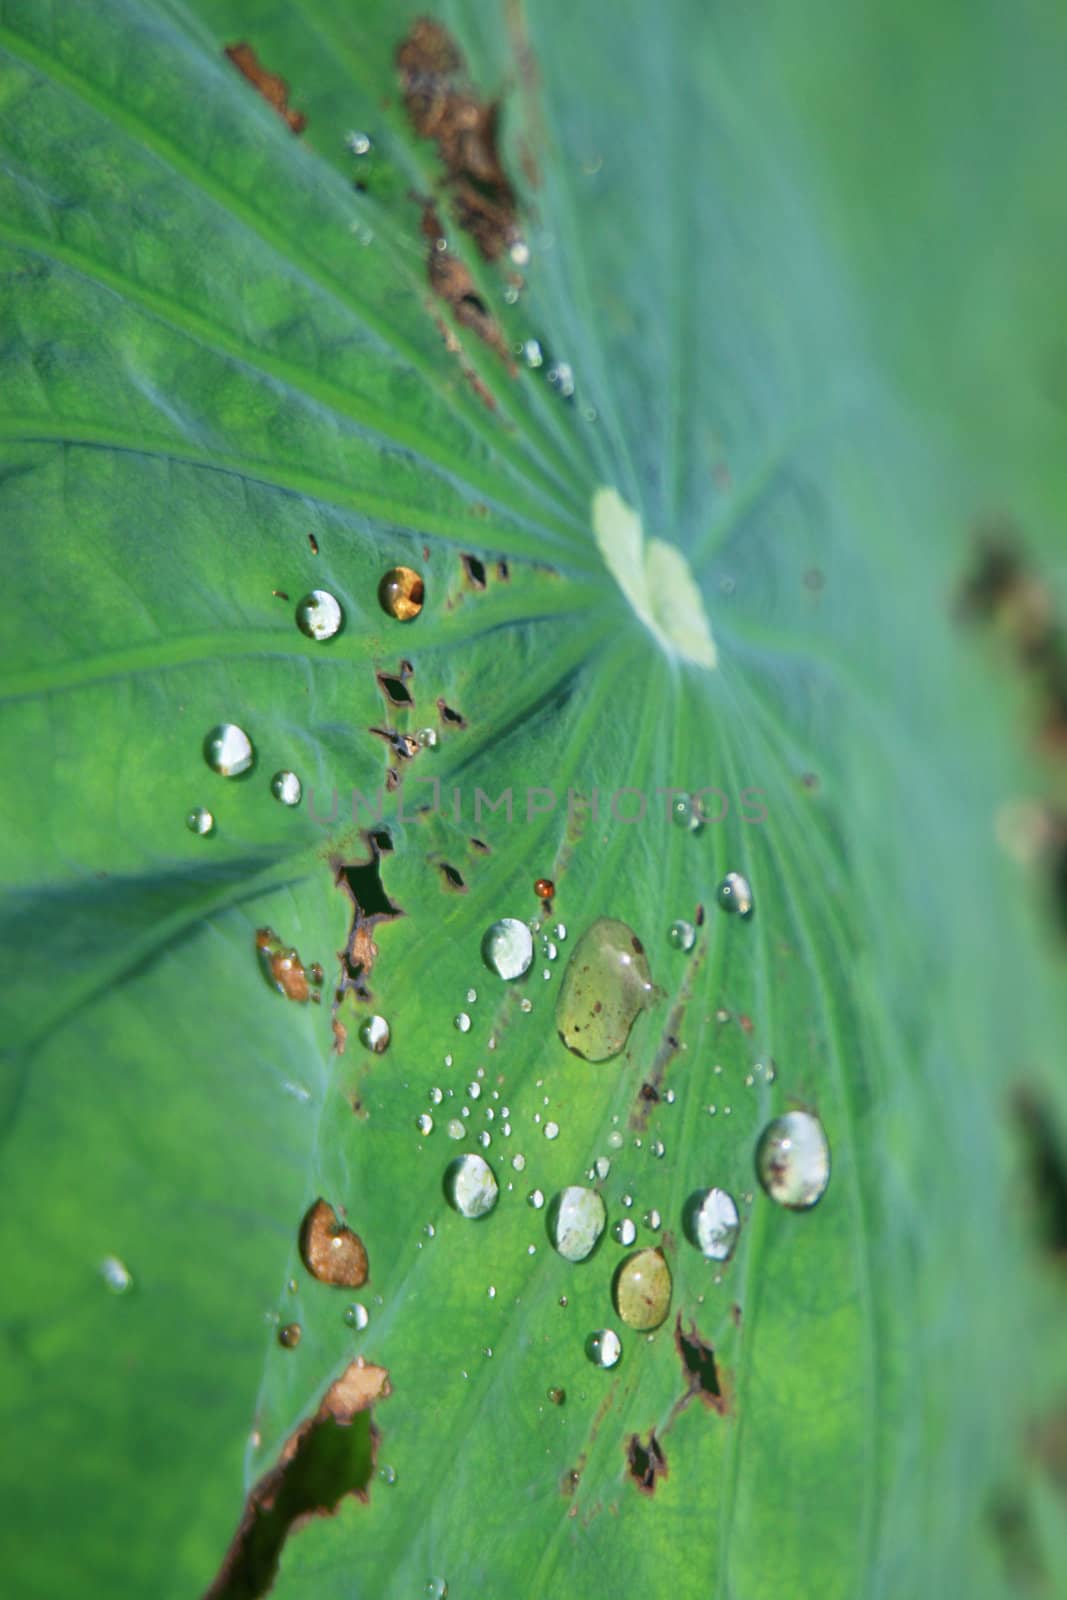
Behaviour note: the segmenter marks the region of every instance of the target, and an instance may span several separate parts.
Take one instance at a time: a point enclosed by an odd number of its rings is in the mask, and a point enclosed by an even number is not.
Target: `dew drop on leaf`
[[[305,1215],[300,1228],[299,1243],[301,1257],[308,1272],[320,1282],[336,1286],[359,1287],[366,1282],[368,1274],[368,1258],[363,1242],[352,1229],[340,1223],[332,1206],[321,1198],[315,1201]]]
[[[302,1334],[301,1326],[297,1323],[291,1323],[283,1326],[278,1330],[278,1341],[285,1349],[293,1349],[299,1344]]]
[[[369,1324],[369,1314],[365,1306],[357,1301],[346,1307],[344,1314],[344,1320],[347,1325],[358,1331],[363,1331]]]
[[[555,886],[553,881],[545,878],[540,878],[535,881],[534,888],[535,894],[540,898],[544,900],[551,900],[555,892]]]
[[[503,979],[511,981],[521,977],[529,970],[533,957],[533,939],[528,925],[517,919],[508,917],[495,922],[486,931],[481,942],[481,953],[486,966]]]
[[[254,764],[255,752],[249,735],[237,724],[225,723],[213,727],[204,738],[203,749],[205,761],[213,771],[224,777],[235,778],[247,772]]]
[[[546,1139],[553,1142],[558,1136],[560,1131],[559,1126],[555,1121],[548,1121],[544,1126],[543,1132]]]
[[[752,891],[748,880],[741,873],[731,872],[724,877],[717,890],[717,899],[721,908],[727,912],[735,913],[745,920],[752,915],[754,907]]]
[[[671,805],[671,818],[675,825],[691,833],[701,832],[704,824],[704,812],[699,798],[688,794],[681,794],[673,797]]]
[[[274,798],[287,807],[295,807],[300,803],[302,796],[302,784],[297,774],[289,770],[280,770],[274,774],[271,780],[271,791]]]
[[[215,820],[211,811],[201,806],[197,806],[187,814],[186,825],[190,831],[200,836],[210,835],[215,829]]]
[[[586,1353],[590,1361],[601,1368],[613,1368],[619,1361],[622,1351],[621,1341],[616,1333],[610,1329],[602,1329],[590,1335],[586,1345]]]
[[[671,1273],[664,1256],[656,1249],[641,1249],[623,1262],[616,1274],[613,1288],[616,1309],[621,1319],[629,1326],[642,1331],[651,1330],[661,1325],[669,1312],[672,1289]]]
[[[460,1013],[454,1019],[454,1026],[459,1032],[464,1033],[469,1032],[471,1025],[471,1018],[465,1013]]]
[[[592,1253],[604,1230],[606,1219],[604,1203],[601,1197],[594,1189],[575,1185],[564,1188],[553,1200],[549,1215],[549,1234],[555,1248],[560,1255],[572,1262],[583,1261]]]
[[[416,1127],[418,1132],[423,1136],[427,1136],[433,1132],[434,1124],[432,1116],[428,1113],[421,1113],[416,1119]]]
[[[435,749],[438,743],[438,735],[435,729],[431,727],[425,727],[417,731],[415,736],[417,745],[421,748],[428,749]]]
[[[372,1053],[381,1054],[388,1048],[391,1038],[391,1032],[389,1024],[385,1018],[376,1013],[364,1019],[359,1029],[359,1038],[362,1045]]]
[[[821,1122],[813,1114],[803,1111],[793,1111],[776,1118],[763,1130],[758,1142],[756,1156],[757,1176],[767,1195],[778,1204],[790,1209],[809,1209],[817,1203],[826,1190],[830,1175],[830,1150]]]
[[[530,1206],[535,1209],[541,1209],[544,1204],[544,1193],[539,1189],[533,1189],[527,1197],[527,1201]]]
[[[386,614],[402,622],[410,622],[420,614],[424,603],[424,585],[422,577],[413,569],[406,566],[399,566],[386,572],[379,583],[378,596],[380,606]]]
[[[445,1174],[445,1193],[449,1202],[459,1214],[469,1219],[476,1219],[487,1215],[496,1205],[499,1193],[498,1183],[492,1169],[481,1156],[472,1153],[461,1156],[451,1163]]]
[[[627,924],[609,917],[595,921],[576,943],[569,960],[557,1000],[556,1023],[561,1040],[573,1053],[594,1062],[611,1059],[623,1050],[637,1014],[652,1004],[657,995],[642,942]]]
[[[696,938],[695,930],[692,924],[684,920],[676,920],[671,925],[668,931],[668,942],[672,948],[687,952],[692,950]]]
[[[704,1194],[693,1216],[693,1231],[699,1248],[704,1256],[714,1261],[725,1261],[733,1254],[739,1231],[739,1214],[733,1198],[724,1190],[712,1187]]]
[[[448,1592],[448,1583],[443,1577],[432,1577],[427,1583],[425,1593],[430,1600],[447,1600]]]
[[[465,1124],[458,1118],[453,1118],[448,1122],[446,1130],[449,1138],[456,1141],[463,1139],[465,1136]]]
[[[636,1226],[632,1219],[626,1217],[614,1225],[613,1235],[617,1242],[625,1247],[629,1247],[636,1241]]]
[[[296,949],[285,945],[270,928],[260,928],[255,935],[255,945],[261,969],[268,984],[280,994],[297,1003],[307,1003],[311,992],[306,969]]]
[[[337,599],[328,591],[316,589],[305,595],[298,603],[295,614],[297,625],[304,635],[318,642],[325,642],[334,638],[341,630],[344,618],[342,608]]]
[[[121,1259],[113,1255],[104,1258],[100,1265],[100,1271],[106,1286],[113,1294],[122,1295],[129,1291],[133,1283],[132,1275]]]

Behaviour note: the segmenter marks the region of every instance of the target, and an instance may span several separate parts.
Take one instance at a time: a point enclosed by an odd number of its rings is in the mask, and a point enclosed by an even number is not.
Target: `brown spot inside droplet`
[[[368,1258],[362,1240],[348,1227],[340,1223],[333,1208],[319,1197],[309,1209],[302,1222],[299,1241],[301,1257],[309,1273],[321,1282],[336,1286],[355,1288],[362,1286],[368,1278]]]
[[[307,1003],[311,995],[307,972],[296,949],[285,946],[272,929],[266,927],[255,931],[255,945],[263,972],[268,982],[288,999],[300,1003]]]
[[[381,579],[378,590],[378,597],[382,610],[400,622],[410,622],[418,616],[423,608],[425,591],[422,577],[412,567],[398,566],[387,571]]]
[[[551,900],[555,892],[555,886],[553,881],[545,878],[539,878],[534,885],[534,890],[537,897],[543,900]]]
[[[299,1323],[291,1323],[281,1327],[278,1332],[278,1341],[284,1348],[289,1349],[295,1348],[299,1343],[302,1336],[302,1329]]]
[[[224,53],[237,69],[284,120],[294,134],[302,133],[308,120],[305,115],[288,106],[288,85],[282,77],[267,70],[259,61],[253,48],[246,41],[225,47]]]

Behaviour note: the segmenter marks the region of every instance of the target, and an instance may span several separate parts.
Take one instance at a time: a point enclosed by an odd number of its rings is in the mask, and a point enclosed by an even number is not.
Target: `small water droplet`
[[[395,1468],[387,1465],[379,1469],[378,1477],[388,1486],[395,1486],[398,1476]]]
[[[661,1226],[661,1215],[657,1209],[653,1208],[644,1214],[643,1221],[646,1227],[653,1231],[658,1231]]]
[[[460,1013],[454,1019],[454,1028],[462,1033],[468,1033],[471,1027],[471,1020],[468,1014],[464,1013]]]
[[[547,382],[565,399],[571,399],[575,392],[575,382],[572,367],[568,362],[560,361],[550,366],[546,374]]]
[[[670,1270],[660,1250],[647,1248],[638,1251],[622,1263],[615,1276],[613,1288],[616,1309],[621,1319],[629,1326],[642,1331],[651,1330],[663,1324],[670,1308],[672,1281]]]
[[[133,1285],[132,1275],[121,1259],[113,1255],[108,1255],[100,1264],[100,1271],[106,1286],[113,1294],[120,1295],[127,1293]]]
[[[386,572],[380,582],[378,590],[379,605],[386,614],[402,622],[410,622],[418,616],[423,608],[425,593],[423,579],[417,572],[407,566],[399,566]]]
[[[353,156],[362,157],[368,155],[373,147],[372,139],[366,132],[352,130],[346,133],[344,141],[346,147]]]
[[[443,1092],[440,1087],[434,1086],[429,1090],[429,1098],[432,1104],[439,1105],[442,1103],[444,1097]]]
[[[593,1189],[575,1185],[566,1187],[553,1200],[549,1215],[549,1234],[556,1251],[566,1259],[575,1262],[585,1260],[593,1251],[603,1232],[606,1220],[604,1203],[600,1195]]]
[[[677,920],[671,924],[668,933],[668,942],[671,947],[686,952],[691,951],[695,943],[696,931],[692,924],[684,920]]]
[[[624,1135],[618,1130],[613,1130],[608,1136],[607,1141],[608,1147],[614,1150],[622,1148],[624,1141]]]
[[[302,796],[302,785],[298,776],[290,770],[280,770],[274,774],[271,780],[271,791],[273,795],[279,802],[288,807],[295,807],[300,803]]]
[[[213,771],[224,777],[235,778],[250,770],[255,760],[255,754],[252,742],[247,733],[236,724],[224,723],[213,727],[204,738],[203,749],[205,761]]]
[[[215,829],[215,820],[211,811],[201,806],[197,806],[187,814],[186,825],[191,832],[200,836],[210,835]]]
[[[365,1306],[358,1302],[354,1302],[345,1309],[344,1320],[347,1325],[359,1331],[365,1330],[369,1322],[369,1314]]]
[[[509,256],[515,266],[524,267],[529,264],[531,257],[530,247],[526,242],[520,239],[515,241],[510,247]]]
[[[473,1005],[477,1000],[477,990],[472,987],[467,990],[466,997],[466,1002]]]
[[[528,1014],[533,1010],[533,1002],[528,997],[523,996],[520,1001],[520,1008],[524,1014]]]
[[[665,1154],[665,1146],[663,1142],[659,1140],[654,1140],[649,1147],[649,1152],[655,1159],[662,1159]]]
[[[542,348],[538,340],[531,338],[520,344],[519,353],[531,369],[539,369],[543,364],[544,357]]]
[[[551,1141],[556,1139],[560,1133],[559,1125],[553,1121],[549,1121],[544,1126],[543,1130],[545,1138]]]
[[[629,1193],[625,1193],[621,1198],[621,1202],[624,1207],[628,1209],[632,1207],[633,1203],[633,1196]]]
[[[425,1592],[430,1600],[447,1600],[448,1592],[448,1583],[443,1577],[432,1577],[427,1581]]]
[[[604,1180],[609,1176],[611,1168],[611,1162],[607,1157],[601,1156],[596,1159],[594,1167],[596,1175],[600,1180]]]
[[[433,1132],[434,1124],[432,1116],[428,1113],[422,1113],[416,1119],[416,1126],[419,1133],[424,1136],[427,1136]]]
[[[665,1092],[664,1099],[666,1104],[673,1105],[676,1099],[675,1090],[671,1089]]]
[[[553,934],[556,939],[561,942],[565,941],[567,937],[567,930],[566,925],[561,922],[556,924],[553,930]]]
[[[538,878],[534,884],[534,891],[537,896],[544,900],[551,900],[555,892],[555,886],[553,881],[545,878]]]
[[[619,1361],[622,1351],[621,1341],[616,1333],[610,1329],[602,1329],[590,1335],[586,1345],[586,1353],[590,1361],[601,1368],[613,1368]]]
[[[293,1349],[299,1344],[302,1334],[302,1329],[299,1323],[290,1323],[279,1328],[277,1336],[279,1342],[285,1349]]]
[[[732,1197],[721,1188],[710,1188],[703,1196],[693,1216],[693,1229],[697,1245],[706,1258],[717,1261],[727,1261],[736,1247],[740,1224],[738,1210]]]
[[[482,1148],[489,1148],[491,1144],[491,1135],[489,1130],[482,1130],[477,1137],[478,1142]]]
[[[560,1406],[564,1404],[566,1399],[566,1391],[561,1387],[550,1387],[547,1391],[547,1397],[550,1402],[556,1406]]]
[[[705,821],[703,807],[698,797],[690,794],[682,794],[673,796],[671,807],[671,818],[675,825],[692,833],[701,832]]]
[[[417,745],[421,748],[428,749],[435,749],[438,743],[438,735],[435,729],[431,727],[425,727],[417,731],[415,736]]]
[[[359,1030],[359,1038],[364,1047],[373,1053],[381,1054],[388,1048],[391,1038],[391,1029],[386,1019],[378,1014],[373,1014],[363,1020]]]
[[[808,1209],[818,1202],[826,1190],[830,1175],[830,1150],[821,1122],[813,1114],[803,1111],[793,1111],[776,1118],[763,1130],[758,1142],[756,1154],[757,1175],[764,1190],[773,1201],[790,1209]]]
[[[502,978],[509,981],[522,977],[529,970],[533,957],[533,940],[528,926],[518,919],[506,917],[492,924],[483,935],[481,953],[486,966]]]
[[[516,1153],[512,1158],[512,1166],[514,1170],[520,1172],[524,1170],[526,1165],[526,1159],[524,1155],[520,1153]]]
[[[457,1141],[463,1139],[466,1131],[464,1122],[458,1118],[453,1118],[448,1122],[446,1130],[449,1138]]]
[[[444,1064],[447,1068],[451,1068],[453,1064],[453,1057],[451,1053],[449,1053],[444,1056]]]
[[[541,1209],[544,1204],[544,1193],[539,1189],[533,1189],[527,1197],[527,1201],[530,1206],[535,1209]]]
[[[296,607],[295,616],[298,627],[304,635],[318,642],[325,642],[334,638],[341,630],[344,618],[342,608],[337,599],[328,591],[316,589],[303,596]]]
[[[456,1211],[468,1219],[476,1219],[487,1215],[496,1205],[499,1193],[498,1183],[492,1169],[481,1156],[472,1153],[461,1156],[451,1163],[445,1175],[445,1190],[447,1198]]]
[[[565,971],[556,1007],[556,1024],[561,1039],[572,1052],[591,1062],[605,1061],[619,1054],[626,1044],[632,1025],[639,1012],[651,1005],[656,995],[644,948],[632,928],[617,919],[601,918],[594,922],[576,943]]]
[[[754,908],[752,892],[748,879],[736,872],[730,872],[724,877],[717,890],[717,899],[720,906],[725,911],[736,914],[743,919],[750,918]]]
[[[631,1218],[625,1218],[614,1225],[613,1235],[617,1242],[625,1247],[632,1246],[636,1238],[636,1226]]]

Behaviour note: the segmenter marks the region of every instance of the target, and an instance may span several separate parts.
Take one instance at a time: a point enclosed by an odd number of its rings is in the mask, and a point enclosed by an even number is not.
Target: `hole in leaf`
[[[462,554],[461,560],[467,580],[473,588],[483,591],[486,587],[486,571],[484,563],[473,555]]]
[[[658,1479],[669,1475],[667,1459],[653,1429],[649,1433],[647,1443],[643,1443],[637,1434],[631,1435],[626,1445],[628,1473],[640,1492],[650,1495],[654,1493]]]
[[[378,672],[376,675],[378,683],[383,693],[389,702],[394,705],[413,705],[413,698],[406,685],[400,677]]]
[[[443,721],[460,728],[464,728],[468,725],[465,717],[459,712],[448,706],[443,699],[439,698],[436,703],[438,711]]]
[[[686,1385],[683,1405],[696,1396],[710,1408],[722,1414],[725,1410],[725,1402],[713,1347],[701,1337],[695,1323],[691,1322],[688,1330],[683,1330],[681,1312],[676,1320],[675,1341],[681,1362]]]
[[[446,862],[437,862],[438,869],[442,876],[444,887],[454,892],[466,892],[466,884],[460,872]]]
[[[380,861],[383,848],[379,842],[384,830],[364,835],[370,853],[367,861],[349,864],[334,860],[335,880],[347,893],[353,904],[353,920],[345,948],[340,954],[343,972],[334,1007],[341,1005],[346,989],[352,989],[359,1000],[369,1000],[371,995],[367,980],[379,952],[372,933],[378,923],[388,921],[404,914],[388,897],[381,880]]]
[[[367,1503],[368,1485],[375,1466],[379,1437],[369,1407],[391,1393],[387,1370],[357,1360],[331,1385],[314,1416],[301,1425],[286,1443],[276,1466],[261,1478],[250,1493],[241,1521],[221,1568],[203,1600],[256,1600],[268,1592],[276,1576],[284,1543],[291,1530],[309,1516],[332,1514],[348,1494]]]
[[[1028,1174],[1032,1191],[1038,1231],[1044,1248],[1056,1258],[1067,1258],[1067,1150],[1057,1136],[1055,1122],[1048,1108],[1029,1090],[1020,1088],[1015,1095],[1014,1108],[1023,1135]]]

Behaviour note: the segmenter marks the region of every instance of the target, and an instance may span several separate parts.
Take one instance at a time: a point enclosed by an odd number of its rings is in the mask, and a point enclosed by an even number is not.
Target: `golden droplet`
[[[389,615],[402,622],[414,620],[421,612],[424,602],[424,583],[420,574],[407,566],[399,566],[386,572],[379,583],[378,598],[382,609]]]
[[[351,1229],[340,1223],[333,1208],[319,1197],[309,1209],[302,1222],[300,1232],[300,1250],[303,1261],[310,1274],[320,1281],[331,1285],[355,1288],[364,1284],[368,1276],[368,1256],[362,1241]]]

